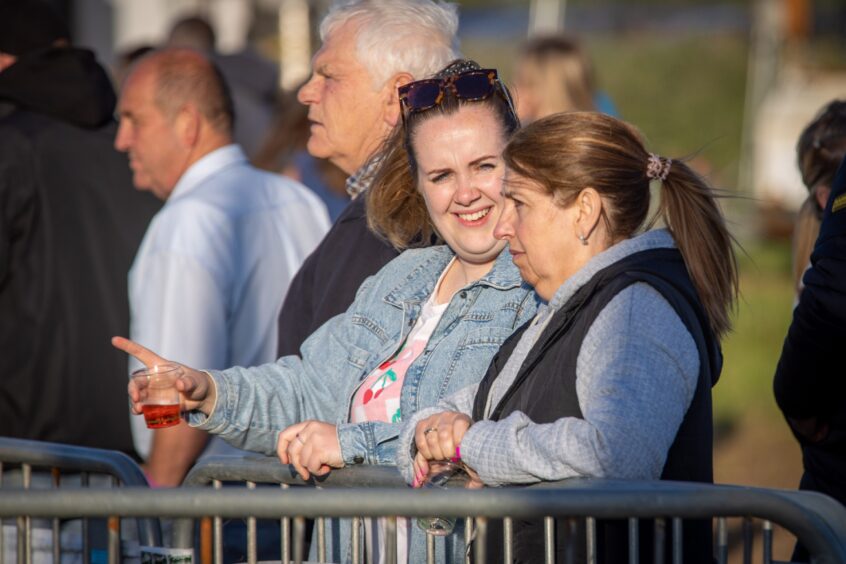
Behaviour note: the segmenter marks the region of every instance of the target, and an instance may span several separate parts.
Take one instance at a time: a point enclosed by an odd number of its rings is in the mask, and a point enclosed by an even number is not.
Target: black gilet
[[[583,418],[576,389],[576,363],[583,340],[594,321],[607,304],[621,291],[633,283],[644,282],[660,292],[679,316],[692,336],[699,352],[700,372],[693,398],[667,456],[661,479],[712,483],[712,429],[711,388],[719,376],[722,360],[718,341],[712,331],[679,251],[675,249],[653,249],[635,253],[600,271],[574,294],[553,316],[524,361],[515,380],[487,419],[497,421],[518,410],[537,424],[549,423],[564,417]],[[598,562],[627,562],[628,535],[625,521],[599,520],[597,524]],[[537,562],[543,560],[543,521],[514,521],[514,553],[516,562]],[[710,521],[688,521],[683,522],[684,562],[712,562]],[[509,358],[526,328],[526,324],[507,340],[493,360],[486,375],[480,384],[472,413],[475,421],[485,419],[484,412],[491,386]],[[568,552],[575,551],[577,562],[584,562],[585,547],[583,522],[574,527],[566,519],[556,520],[556,560],[563,561]],[[640,561],[652,561],[654,548],[652,521],[641,520],[640,529]],[[501,558],[502,544],[500,521],[491,521],[487,555]],[[668,533],[664,561],[671,562]]]

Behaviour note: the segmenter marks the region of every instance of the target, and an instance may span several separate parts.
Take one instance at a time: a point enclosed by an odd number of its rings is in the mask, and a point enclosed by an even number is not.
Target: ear
[[[576,228],[579,234],[589,237],[594,231],[599,223],[602,212],[603,202],[598,192],[592,186],[584,189],[578,194],[575,204],[578,210],[576,221]]]
[[[385,123],[392,129],[399,123],[401,115],[401,110],[399,97],[397,92],[398,88],[413,81],[413,76],[408,73],[398,73],[386,82],[383,93],[385,110],[383,116]]]
[[[186,147],[194,147],[199,142],[202,122],[202,118],[198,110],[195,105],[189,103],[184,106],[178,111],[174,120],[174,127],[179,138]]]

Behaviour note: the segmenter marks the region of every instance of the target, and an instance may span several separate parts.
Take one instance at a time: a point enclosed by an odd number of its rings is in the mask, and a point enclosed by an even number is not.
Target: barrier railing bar
[[[60,520],[57,518],[53,518],[51,523],[52,537],[52,548],[53,562],[58,564],[61,560],[61,547],[60,524]],[[53,467],[55,468],[51,468],[51,481],[54,489],[59,489],[61,485],[61,473],[59,468]]]
[[[772,548],[773,532],[772,523],[768,520],[763,520],[763,564],[772,564]]]
[[[291,547],[290,530],[290,517],[282,517],[280,520],[280,553],[282,562],[290,562]],[[280,487],[283,491],[289,488],[289,484],[280,484]],[[221,562],[215,564],[222,564],[222,560]],[[358,564],[356,561],[354,564]]]
[[[293,522],[293,537],[294,559],[295,564],[302,564],[304,556],[305,546],[305,519],[302,517],[294,517]]]
[[[32,525],[30,516],[24,516],[24,541],[23,545],[19,544],[18,549],[20,554],[20,547],[24,546],[25,564],[32,564]],[[28,491],[31,487],[32,467],[28,464],[22,464],[23,480],[23,488]]]
[[[83,564],[90,564],[90,553],[91,551],[89,535],[89,521],[87,517],[83,517],[82,522],[82,532]],[[80,475],[80,483],[82,488],[86,489],[90,487],[89,473],[83,471]]]
[[[362,519],[358,517],[354,517],[352,521],[352,564],[359,564],[361,552],[361,533]]]
[[[427,564],[435,564],[435,536],[430,532],[426,532],[426,554]]]
[[[386,531],[387,546],[386,557],[386,564],[397,564],[397,518],[392,515],[386,518],[386,523],[385,527]]]
[[[486,552],[487,544],[487,519],[484,517],[475,518],[474,530],[475,538],[474,551],[475,555],[474,559],[476,564],[487,564],[487,558]]]
[[[683,564],[683,524],[682,519],[676,517],[672,519],[672,531],[673,541],[672,545],[673,559],[673,564]]]
[[[474,529],[473,520],[470,516],[463,519],[464,525],[464,537],[465,547],[470,547],[473,540],[473,533]],[[470,559],[470,553],[469,549],[465,550],[464,559],[464,564],[471,564]],[[458,522],[458,519],[455,520]]]
[[[317,542],[318,560],[325,563],[326,559],[325,541],[326,537],[325,530],[326,532],[325,519],[321,517],[315,520],[316,536]]]
[[[587,564],[596,564],[597,560],[596,521],[593,517],[588,517],[585,524],[586,544],[586,550]]]
[[[214,564],[223,564],[223,521],[222,517],[215,515],[213,519],[213,524]],[[219,480],[213,480],[212,485],[213,489],[218,491],[222,489],[222,482]]]
[[[717,556],[718,564],[727,564],[728,558],[728,535],[727,520],[724,516],[717,519]]]
[[[503,553],[504,557],[503,562],[513,562],[513,520],[509,517],[505,517],[503,520],[503,532],[504,542]]]
[[[554,564],[555,544],[555,520],[551,517],[544,517],[544,544],[545,564]]]
[[[638,564],[639,560],[639,526],[637,518],[628,518],[628,534],[629,556],[629,564]]]
[[[257,562],[256,522],[256,518],[251,516],[247,518],[247,554],[248,564],[256,564]],[[252,481],[247,481],[246,486],[248,490],[256,490],[256,483]]]
[[[662,517],[654,519],[654,559],[653,557],[654,564],[664,564],[664,558],[666,538],[666,519]]]
[[[753,537],[752,520],[748,517],[744,517],[742,525],[743,541],[743,560],[744,564],[751,564],[752,559]]]

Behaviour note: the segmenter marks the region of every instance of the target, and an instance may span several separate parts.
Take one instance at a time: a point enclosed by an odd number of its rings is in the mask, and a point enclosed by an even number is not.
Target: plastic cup
[[[147,427],[151,429],[163,428],[177,425],[180,421],[180,408],[179,393],[175,386],[176,380],[182,373],[181,367],[174,364],[163,364],[137,370],[132,373],[132,379],[139,393],[142,410]]]
[[[429,473],[420,485],[420,489],[442,489],[465,488],[469,480],[469,476],[460,463],[448,461],[429,461]],[[439,536],[447,536],[453,532],[457,519],[453,517],[446,517],[434,516],[432,517],[420,517],[417,521],[418,526],[428,534]]]

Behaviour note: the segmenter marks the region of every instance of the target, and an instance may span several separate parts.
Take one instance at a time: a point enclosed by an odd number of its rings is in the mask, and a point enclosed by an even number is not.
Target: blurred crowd
[[[306,478],[352,464],[392,464],[415,487],[426,481],[437,461],[453,460],[472,487],[535,483],[578,476],[713,482],[711,391],[722,369],[721,340],[728,330],[739,283],[731,237],[711,187],[681,160],[650,153],[636,127],[619,120],[612,99],[598,87],[590,57],[576,38],[559,34],[532,38],[516,49],[513,88],[506,87],[495,68],[460,57],[457,7],[432,0],[362,0],[334,5],[322,21],[311,77],[293,92],[280,92],[278,66],[251,49],[225,55],[215,51],[215,29],[200,15],[175,22],[164,45],[138,47],[121,55],[111,75],[88,49],[73,45],[65,21],[37,0],[0,0],[0,408],[0,435],[120,450],[142,463],[151,486],[178,486],[203,454],[258,452],[277,456]],[[810,195],[799,214],[794,243],[795,315],[775,377],[775,398],[802,446],[806,472],[799,487],[829,494],[844,503],[846,397],[833,352],[846,331],[845,215],[846,101],[833,101],[809,124],[797,143],[797,162]],[[182,423],[150,430],[142,417],[145,389],[133,379],[126,404],[127,374],[169,363],[178,365]],[[710,524],[694,521],[685,527],[685,562],[710,561]],[[542,524],[519,525],[518,559],[534,562],[542,549]],[[426,536],[402,521],[400,561],[419,561]],[[601,562],[618,562],[623,528],[602,522]],[[383,558],[384,522],[366,525],[369,557]],[[330,551],[341,561],[350,525],[340,521]],[[438,560],[463,557],[464,543],[440,541]],[[561,525],[555,549],[563,554],[577,537]],[[652,559],[655,546],[643,541],[642,557]],[[800,545],[794,559],[808,558]]]

